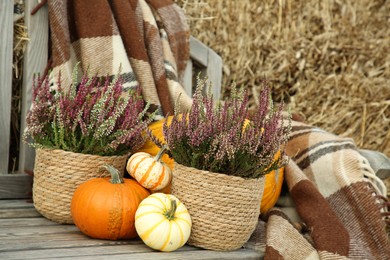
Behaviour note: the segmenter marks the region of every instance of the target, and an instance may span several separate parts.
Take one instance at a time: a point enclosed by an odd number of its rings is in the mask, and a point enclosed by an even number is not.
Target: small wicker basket
[[[123,174],[128,155],[118,156],[100,156],[76,153],[55,149],[37,149],[36,154],[34,172],[33,195],[34,205],[38,212],[48,219],[61,224],[72,224],[73,222],[70,210],[70,206],[74,191],[82,183],[92,178],[103,177],[109,177],[109,173],[100,169],[101,165],[108,164],[113,165]]]
[[[246,179],[229,175],[200,170],[175,163],[173,174],[171,193],[177,197],[187,208],[191,216],[192,222],[192,229],[188,244],[207,249],[225,251],[234,250],[240,248],[249,239],[257,224],[260,211],[260,203],[264,188],[264,178],[254,179]]]

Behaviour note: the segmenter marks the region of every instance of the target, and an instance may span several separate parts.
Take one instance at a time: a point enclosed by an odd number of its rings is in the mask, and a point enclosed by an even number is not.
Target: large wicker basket
[[[264,188],[264,178],[254,179],[248,179],[200,170],[175,163],[173,174],[172,186],[171,193],[177,197],[187,208],[192,218],[192,229],[188,244],[207,249],[226,251],[240,248],[249,239],[257,224],[260,211],[260,203]]]
[[[70,204],[75,190],[80,184],[92,178],[101,177],[109,177],[109,173],[100,169],[103,164],[110,164],[117,168],[123,174],[126,162],[128,156],[101,156],[84,154],[69,152],[61,150],[43,149],[37,149],[36,154],[34,173],[33,194],[34,205],[38,212],[47,218],[58,223],[69,224],[73,223],[70,210]]]

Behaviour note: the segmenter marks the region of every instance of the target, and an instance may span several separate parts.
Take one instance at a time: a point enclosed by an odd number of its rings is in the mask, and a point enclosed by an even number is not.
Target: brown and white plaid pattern
[[[296,227],[283,212],[275,208],[266,214],[266,223],[261,221],[247,246],[260,250],[265,250],[265,259],[387,259],[390,255],[389,242],[381,216],[371,189],[363,176],[364,171],[368,169],[366,160],[358,153],[352,140],[338,137],[317,128],[294,122],[290,140],[287,146],[287,153],[291,158],[285,174],[290,193],[293,199],[300,217],[308,228],[303,230]],[[188,30],[183,14],[178,7],[169,0],[48,0],[49,8],[51,35],[51,56],[54,76],[60,71],[65,85],[70,84],[72,71],[77,62],[81,61],[80,73],[89,70],[90,75],[104,76],[117,74],[120,66],[122,76],[126,82],[126,89],[141,84],[144,98],[161,109],[161,115],[173,112],[172,104],[182,92],[181,99],[184,108],[190,108],[191,98],[185,95],[179,80],[189,57]]]
[[[173,113],[173,105],[181,93],[181,107],[186,109],[190,107],[192,100],[185,92],[180,82],[189,56],[189,29],[182,10],[170,0],[60,0],[48,0],[51,35],[51,44],[52,78],[55,83],[56,77],[60,71],[64,87],[70,85],[74,66],[80,61],[79,75],[87,71],[89,75],[106,76],[112,76],[120,73],[125,82],[124,92],[137,85],[141,85],[144,99],[152,104],[152,107],[158,109],[161,116]]]
[[[374,196],[375,192],[364,177],[364,172],[370,170],[367,160],[361,156],[352,140],[347,138],[342,138],[326,132],[320,129],[294,121],[289,141],[286,148],[287,155],[291,158],[285,172],[285,179],[296,210],[305,227],[304,229],[300,228],[283,213],[283,209],[275,208],[266,213],[263,219],[254,233],[247,246],[260,250],[265,250],[265,259],[389,259],[390,253],[389,239],[385,229],[386,227]]]

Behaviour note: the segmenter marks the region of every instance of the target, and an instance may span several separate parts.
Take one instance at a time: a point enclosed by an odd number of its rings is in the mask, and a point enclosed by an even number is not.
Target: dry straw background
[[[293,112],[302,116],[306,122],[323,128],[336,134],[353,138],[359,147],[380,151],[390,157],[390,1],[382,0],[330,0],[326,1],[314,0],[241,0],[237,1],[219,0],[176,0],[177,4],[183,8],[188,20],[192,35],[216,51],[224,61],[223,76],[224,96],[229,90],[229,85],[234,81],[239,85],[246,86],[252,94],[251,105],[255,107],[257,102],[255,93],[259,91],[259,82],[264,77],[272,82],[274,99],[287,101]]]

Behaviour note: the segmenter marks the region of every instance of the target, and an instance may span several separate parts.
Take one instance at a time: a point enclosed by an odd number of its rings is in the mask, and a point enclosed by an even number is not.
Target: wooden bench
[[[239,250],[228,252],[205,250],[187,245],[174,252],[168,253],[157,252],[144,245],[140,239],[121,241],[113,241],[92,239],[84,235],[73,225],[61,225],[50,221],[42,217],[35,209],[31,201],[32,177],[24,173],[24,169],[32,171],[34,162],[34,151],[25,144],[20,144],[19,171],[13,174],[8,174],[9,129],[12,74],[11,68],[12,58],[13,0],[0,0],[0,37],[2,42],[0,46],[0,177],[0,259],[56,259],[60,258],[85,259],[107,259],[113,257],[117,259],[230,259],[261,259],[264,253],[244,248]],[[31,84],[33,73],[43,71],[47,60],[48,24],[46,6],[33,16],[28,15],[37,2],[36,0],[26,0],[25,18],[30,37],[25,57],[21,128],[25,128],[25,117],[31,103]],[[199,71],[208,76],[214,85],[214,96],[218,99],[220,94],[222,71],[222,61],[217,54],[192,37],[190,42],[191,56],[191,61],[186,69],[185,86],[186,91],[191,94],[193,87],[193,75]],[[383,173],[389,173],[390,165],[386,162],[377,167]],[[369,158],[376,155],[366,154]],[[370,161],[378,162],[377,158]]]
[[[200,259],[204,260],[209,259],[261,259],[263,253],[249,249],[243,249],[227,252],[223,252],[206,250],[186,245],[176,251],[168,253],[155,251],[145,245],[140,239],[124,240],[116,241],[92,239],[83,234],[73,225],[61,225],[48,220],[42,217],[34,208],[32,203],[25,200],[0,200],[0,259],[69,259],[131,259],[151,259],[155,260],[164,259]]]
[[[22,143],[20,147],[19,162],[19,170],[12,174],[8,174],[8,161],[10,118],[12,71],[13,1],[13,0],[1,0],[0,5],[0,36],[2,43],[0,47],[0,142],[0,259],[56,259],[60,258],[85,259],[106,259],[110,258],[125,259],[261,259],[262,253],[248,249],[242,249],[230,252],[221,252],[202,249],[186,245],[178,250],[170,253],[157,252],[144,245],[140,239],[117,241],[91,239],[83,234],[73,225],[61,225],[44,218],[36,211],[31,200],[32,177],[23,171],[33,171],[34,161],[34,150]],[[32,77],[34,73],[43,71],[47,63],[48,23],[47,7],[43,7],[38,13],[33,16],[29,15],[33,7],[37,4],[37,0],[26,0],[25,20],[29,35],[29,42],[24,58],[24,74],[21,122],[21,128],[25,129],[25,118],[31,103],[31,87]],[[222,59],[213,51],[191,36],[190,43],[191,60],[187,66],[184,81],[185,90],[189,93],[193,94],[194,80],[193,75],[200,73],[208,76],[209,80],[213,82],[213,95],[219,100],[221,89],[222,65]]]

